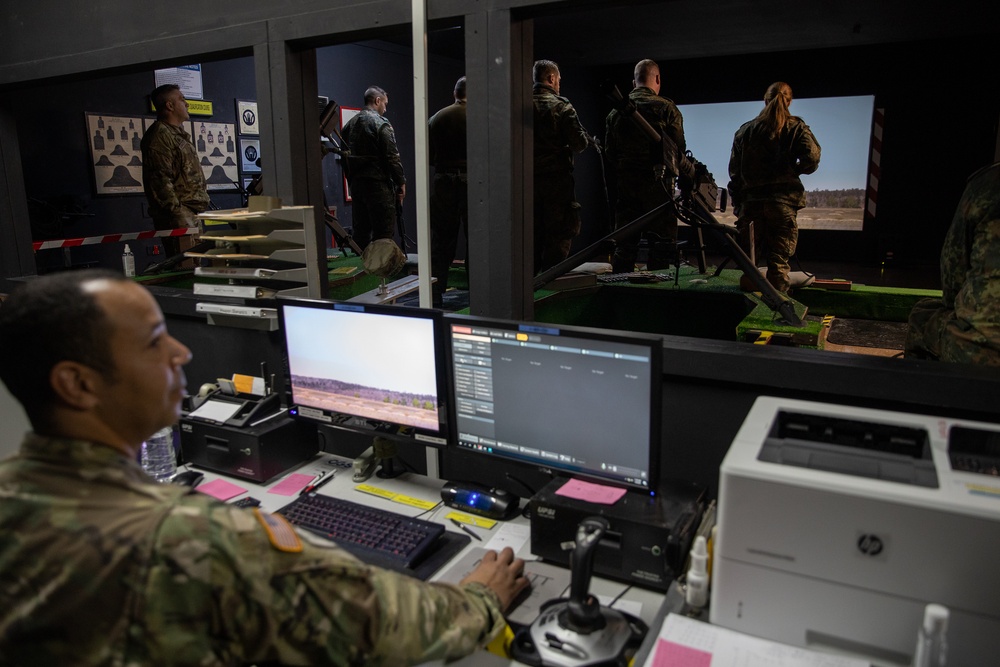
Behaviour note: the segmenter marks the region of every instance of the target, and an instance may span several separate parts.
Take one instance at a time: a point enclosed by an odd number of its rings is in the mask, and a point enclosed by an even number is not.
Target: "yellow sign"
[[[197,100],[188,100],[188,110],[191,115],[208,116],[213,116],[213,104],[211,101]]]
[[[188,110],[191,115],[206,116],[213,116],[213,104],[211,101],[199,100],[191,100],[187,100],[188,106]],[[156,109],[154,104],[150,102],[151,110],[155,113]]]

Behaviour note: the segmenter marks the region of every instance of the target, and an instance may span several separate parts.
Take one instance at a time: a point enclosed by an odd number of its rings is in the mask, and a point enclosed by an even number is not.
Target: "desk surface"
[[[316,493],[338,497],[404,515],[442,523],[451,532],[466,534],[445,517],[456,510],[441,504],[440,490],[444,482],[408,472],[394,479],[369,478],[364,484],[385,493],[381,495],[362,492],[352,480],[351,460],[330,454],[321,454],[264,486],[192,466],[181,467],[205,473],[199,488],[219,478],[246,490],[226,501],[233,502],[249,495],[261,501],[261,508],[272,513],[297,498],[297,490],[324,472],[335,470],[335,477],[318,489]],[[518,556],[528,561],[539,560],[531,553],[529,534],[530,522],[518,515],[510,521],[498,522],[491,528],[470,526],[471,530],[482,537],[482,541],[473,540],[447,564],[431,577],[431,582],[447,574],[451,564],[457,563],[474,550],[484,548],[501,548],[506,545],[514,548]],[[647,643],[655,638],[658,624],[653,625],[664,606],[665,594],[594,576],[589,591],[605,600],[621,597],[616,606],[641,618],[651,628]],[[448,665],[479,666],[522,664],[483,651]],[[393,500],[392,496],[435,504],[430,510]],[[282,483],[293,490],[292,495],[279,494]],[[305,476],[299,485],[293,484],[297,478],[289,480],[292,475]]]

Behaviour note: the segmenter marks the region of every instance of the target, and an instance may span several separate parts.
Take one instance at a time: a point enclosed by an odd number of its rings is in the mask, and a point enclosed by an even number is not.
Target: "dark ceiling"
[[[799,0],[673,0],[665,2],[577,2],[519,9],[514,15],[533,19],[535,52],[540,56],[578,67],[630,64],[644,57],[665,61],[749,54],[808,50],[951,38],[960,36],[997,33],[996,23],[983,19],[991,3],[980,0],[954,0],[946,4],[923,0],[870,2],[866,0],[803,3]],[[429,26],[429,53],[442,57],[463,58],[464,38],[457,21],[444,20]],[[399,43],[410,44],[409,35],[400,35]]]

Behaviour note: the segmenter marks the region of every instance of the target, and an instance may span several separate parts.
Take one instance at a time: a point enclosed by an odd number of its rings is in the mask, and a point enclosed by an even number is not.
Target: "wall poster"
[[[259,135],[259,120],[256,101],[242,100],[236,100],[236,113],[239,123],[239,133],[242,135]]]
[[[236,140],[235,135],[235,124],[227,123],[217,123],[195,120],[190,122],[194,129],[186,128],[191,133],[206,180],[208,191],[232,191],[239,190]]]
[[[142,159],[140,145],[146,125],[152,123],[154,119],[141,116],[126,116],[85,112],[86,122],[94,176],[95,194],[99,195],[122,194],[143,194],[142,169]]]
[[[244,173],[258,173],[262,170],[257,162],[260,157],[260,139],[249,139],[241,137],[239,140],[241,161],[240,162],[240,170]]]

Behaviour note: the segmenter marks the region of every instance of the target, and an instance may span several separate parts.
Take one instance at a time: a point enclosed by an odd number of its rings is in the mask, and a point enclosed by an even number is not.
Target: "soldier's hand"
[[[406,187],[405,183],[400,185],[397,194],[397,200],[401,205],[406,195]]]
[[[506,610],[514,599],[523,591],[529,587],[529,583],[524,574],[524,559],[515,558],[513,550],[509,547],[505,547],[499,554],[495,551],[488,551],[483,557],[479,566],[459,583],[464,584],[476,582],[481,583],[492,589],[499,597],[502,609]]]

